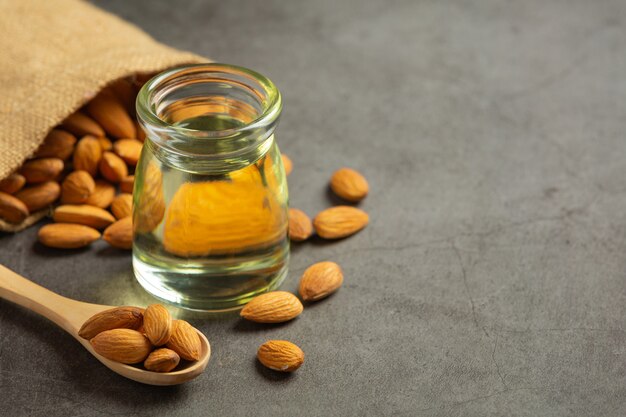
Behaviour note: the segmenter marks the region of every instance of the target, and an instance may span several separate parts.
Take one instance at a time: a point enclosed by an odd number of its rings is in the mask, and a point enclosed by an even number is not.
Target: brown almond
[[[100,238],[100,233],[96,230],[90,227],[78,224],[58,223],[54,223],[43,226],[38,233],[39,241],[43,244],[50,247],[67,249],[76,248],[80,248],[88,245],[94,241]]]
[[[296,345],[290,342],[282,340],[270,340],[259,347],[257,354],[258,360],[266,367],[279,372],[292,372],[298,369],[304,362],[304,352]]]
[[[100,94],[90,101],[87,105],[87,111],[104,129],[108,134],[116,138],[134,138],[136,133],[134,124],[128,113],[123,106],[115,96],[111,94]]]
[[[77,140],[75,136],[65,130],[57,129],[52,129],[45,138],[43,143],[37,150],[34,156],[38,158],[51,157],[58,158],[62,160],[67,160],[72,154]]]
[[[172,324],[172,332],[169,340],[166,346],[180,355],[180,357],[186,360],[195,361],[200,360],[201,346],[200,337],[196,329],[187,322],[183,320],[174,320]]]
[[[56,158],[42,158],[25,162],[21,167],[20,172],[26,180],[26,182],[31,184],[49,181],[56,179],[63,170],[64,166],[63,160]]]
[[[65,204],[78,204],[85,203],[89,197],[95,190],[95,183],[91,175],[86,171],[80,169],[69,174],[64,180],[61,187],[61,202]]]
[[[128,114],[132,116],[135,112],[135,104],[136,94],[132,84],[128,80],[124,79],[119,79],[113,83],[108,87],[117,98],[124,107]]]
[[[168,310],[163,306],[159,304],[154,304],[147,307],[144,313],[144,319],[143,324],[144,332],[154,346],[159,346],[166,344],[170,339],[172,332],[172,319]]]
[[[98,137],[98,140],[100,145],[103,152],[112,150],[113,146],[112,141],[105,137]]]
[[[287,176],[291,173],[293,168],[293,164],[290,158],[286,155],[285,154],[281,154],[282,161],[285,173]]]
[[[289,208],[289,236],[292,241],[298,242],[303,241],[307,239],[312,235],[313,231],[313,227],[311,219],[301,210],[293,208]]]
[[[102,229],[110,225],[115,222],[115,218],[107,211],[98,207],[87,205],[61,205],[56,208],[53,215],[54,221],[58,223],[65,223],[80,224],[95,228],[96,229]]]
[[[123,193],[116,196],[113,201],[111,205],[111,210],[117,219],[121,219],[132,215],[132,195],[127,193]]]
[[[84,136],[78,143],[74,152],[73,161],[73,168],[76,170],[83,170],[88,172],[92,177],[96,175],[98,170],[98,165],[102,156],[102,148],[97,138],[93,136]]]
[[[180,360],[180,356],[174,351],[170,349],[166,348],[161,348],[153,351],[144,362],[144,367],[148,370],[154,372],[169,372],[173,370],[179,364]]]
[[[133,238],[132,217],[126,217],[117,221],[106,228],[103,235],[103,239],[112,246],[121,249],[132,249]]]
[[[99,170],[102,176],[109,181],[114,183],[118,183],[128,175],[128,170],[126,165],[123,160],[113,153],[108,151],[103,153],[102,157],[99,164]]]
[[[23,202],[31,213],[44,208],[48,206],[58,199],[61,189],[58,183],[54,181],[50,181],[44,183],[24,188],[15,194],[16,197]]]
[[[258,296],[252,299],[240,312],[240,316],[248,320],[261,323],[278,323],[291,320],[298,316],[303,310],[302,304],[296,296],[288,292],[282,291],[273,291]]]
[[[0,192],[0,218],[10,223],[17,224],[21,223],[29,214],[29,210],[25,204],[17,198],[7,193]]]
[[[369,191],[369,185],[364,176],[355,170],[348,168],[343,168],[336,171],[332,176],[330,182],[330,187],[335,194],[345,200],[352,202],[358,202],[365,198]]]
[[[113,151],[129,165],[134,166],[136,165],[139,159],[143,145],[139,140],[133,139],[120,139],[114,143],[113,147]]]
[[[315,218],[313,222],[316,231],[319,236],[326,239],[336,239],[346,237],[359,231],[369,224],[369,217],[367,213],[357,208],[348,206],[337,206],[325,210],[319,213]]]
[[[137,307],[125,306],[108,309],[96,314],[88,319],[81,327],[78,333],[82,338],[89,340],[104,331],[120,328],[125,328],[137,330],[141,326],[143,318],[143,309]]]
[[[121,180],[120,184],[119,182],[120,191],[123,193],[127,193],[131,194],[133,193],[134,181],[134,175],[130,175]]]
[[[326,261],[317,263],[312,265],[305,270],[301,278],[299,286],[299,294],[304,301],[315,301],[326,297],[338,290],[341,286],[343,282],[343,273],[339,265],[333,262]]]
[[[0,191],[9,194],[13,194],[22,189],[26,182],[26,180],[20,173],[14,173],[0,181]]]
[[[90,342],[96,353],[106,358],[120,363],[131,364],[142,362],[146,359],[152,350],[152,346],[148,338],[136,330],[128,329],[114,329],[104,331],[92,338]]]
[[[85,202],[86,204],[102,208],[106,208],[110,206],[115,196],[115,187],[111,184],[106,181],[102,180],[95,180],[95,187],[94,191]]]
[[[105,133],[101,126],[93,119],[85,114],[80,112],[76,112],[66,118],[62,123],[62,128],[75,135],[78,137],[82,137],[86,135],[90,135],[96,137],[101,137],[105,136]]]

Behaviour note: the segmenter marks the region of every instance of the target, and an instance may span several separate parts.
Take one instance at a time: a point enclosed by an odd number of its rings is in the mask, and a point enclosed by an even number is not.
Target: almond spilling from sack
[[[112,246],[121,249],[131,249],[133,241],[133,234],[132,217],[125,217],[115,222],[105,229],[103,236],[103,239]]]
[[[298,316],[303,310],[303,306],[296,296],[288,292],[282,291],[273,291],[258,296],[252,299],[240,312],[240,316],[248,320],[260,323],[279,323],[291,320]]]
[[[13,173],[1,181],[0,182],[0,192],[8,193],[9,194],[13,194],[20,190],[26,184],[26,179],[22,175],[17,173]]]
[[[41,184],[25,187],[15,194],[15,197],[23,202],[31,213],[47,207],[56,201],[59,197],[61,188],[57,182],[50,181]]]
[[[88,226],[97,229],[103,229],[115,222],[115,218],[106,210],[96,207],[88,205],[60,205],[54,211],[53,218],[56,223],[71,223]]]
[[[69,174],[64,180],[61,187],[61,202],[65,204],[84,204],[95,190],[95,182],[92,177],[87,171],[82,170],[78,170]]]
[[[304,362],[304,352],[296,345],[288,341],[280,340],[270,340],[261,345],[258,350],[257,355],[258,360],[265,366],[270,369],[281,372],[292,372],[298,369]]]
[[[64,223],[55,223],[43,226],[38,233],[39,241],[43,244],[50,247],[64,249],[74,249],[86,246],[100,238],[100,233],[95,229],[84,225]]]
[[[9,194],[0,191],[0,217],[6,221],[10,223],[17,224],[22,222],[29,214],[29,210],[25,204],[17,198]]]

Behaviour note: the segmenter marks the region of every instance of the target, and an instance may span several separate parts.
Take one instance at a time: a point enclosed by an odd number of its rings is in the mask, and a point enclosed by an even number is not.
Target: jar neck
[[[241,67],[221,64],[200,64],[171,69],[154,77],[143,86],[137,97],[137,112],[139,120],[146,131],[146,139],[155,154],[160,155],[175,164],[194,164],[205,169],[211,169],[230,161],[230,165],[236,161],[243,166],[259,158],[271,147],[273,136],[282,108],[282,101],[279,91],[271,81],[258,73]]]

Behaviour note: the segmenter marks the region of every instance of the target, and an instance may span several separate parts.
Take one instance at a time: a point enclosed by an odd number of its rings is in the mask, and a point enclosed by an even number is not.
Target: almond
[[[111,205],[111,210],[117,219],[121,219],[132,215],[132,194],[122,193],[115,197]]]
[[[60,129],[52,129],[45,138],[43,143],[37,150],[34,156],[38,158],[49,157],[58,158],[62,160],[67,160],[72,154],[77,140],[75,136],[70,133]]]
[[[103,239],[112,246],[121,249],[132,249],[133,238],[132,217],[125,217],[124,219],[118,220],[105,229],[103,236]]]
[[[303,310],[302,304],[295,295],[284,291],[273,291],[258,296],[252,299],[240,312],[240,316],[248,320],[261,323],[278,323],[291,320],[298,316]]]
[[[90,101],[86,107],[88,112],[104,129],[108,134],[116,138],[134,138],[136,133],[134,124],[128,113],[123,106],[115,96],[111,94],[100,94]]]
[[[78,143],[74,152],[73,161],[73,168],[76,170],[83,170],[88,172],[92,176],[96,176],[98,169],[98,165],[102,156],[102,148],[97,138],[92,136],[84,136]]]
[[[314,301],[319,300],[328,296],[339,289],[343,282],[343,273],[339,265],[333,262],[326,261],[314,264],[305,270],[301,278],[299,286],[299,294],[304,301]]]
[[[115,218],[108,211],[94,206],[86,205],[61,205],[56,208],[53,215],[54,221],[58,223],[65,223],[80,224],[92,227],[96,229],[102,229],[115,222]]]
[[[44,225],[38,232],[39,241],[46,246],[57,248],[80,248],[88,245],[100,237],[100,233],[96,230],[90,227],[78,224],[58,223]]]
[[[65,204],[80,204],[86,202],[89,197],[95,190],[95,183],[91,175],[86,171],[80,169],[69,174],[64,180],[61,187],[61,202]]]
[[[287,176],[291,173],[293,168],[293,164],[290,158],[286,155],[285,154],[281,154],[282,161],[285,173]]]
[[[141,233],[147,233],[153,231],[161,222],[164,216],[166,207],[162,181],[162,175],[160,170],[154,162],[150,162],[147,167],[143,175],[144,180],[142,190],[136,201],[137,207],[135,207],[136,230]]]
[[[123,160],[113,153],[108,151],[103,154],[99,164],[99,169],[102,176],[109,181],[114,183],[118,183],[128,175],[128,170],[126,165]]]
[[[137,133],[136,137],[137,139],[138,140],[143,143],[144,142],[146,138],[146,134],[144,130],[138,121],[135,121],[135,125]]]
[[[154,304],[147,307],[144,313],[144,319],[143,323],[144,331],[146,335],[154,346],[159,346],[166,344],[170,339],[172,332],[172,319],[168,310],[163,306],[159,304]]]
[[[369,189],[368,183],[364,176],[355,170],[348,168],[343,168],[336,171],[332,176],[330,182],[330,187],[335,194],[345,200],[352,202],[358,202],[367,196]]]
[[[112,141],[105,137],[98,137],[98,140],[100,145],[103,152],[112,150],[113,146]]]
[[[138,307],[126,306],[109,309],[96,314],[88,319],[81,327],[78,333],[82,338],[89,340],[104,331],[121,328],[125,328],[137,330],[142,325],[143,315],[143,309]]]
[[[317,233],[320,237],[327,239],[336,239],[346,237],[355,233],[367,226],[369,219],[368,214],[361,210],[350,206],[337,206],[325,210],[319,213],[315,218],[313,223]]]
[[[31,213],[46,207],[58,199],[60,192],[60,187],[58,183],[54,181],[51,181],[40,184],[24,188],[15,194],[16,197],[23,202]]]
[[[115,196],[115,187],[109,183],[105,181],[101,180],[95,180],[95,187],[94,191],[85,202],[86,204],[102,208],[106,208],[110,206]]]
[[[279,372],[292,372],[298,369],[304,362],[304,352],[296,345],[290,342],[282,340],[270,340],[259,347],[257,354],[258,360],[266,367]]]
[[[92,338],[90,342],[96,353],[106,358],[120,363],[131,364],[142,362],[146,359],[152,350],[152,346],[148,338],[136,330],[128,329],[119,329],[105,330]]]
[[[105,136],[105,132],[99,124],[90,117],[80,112],[76,112],[66,118],[62,123],[62,128],[79,137],[82,137],[86,135],[90,135],[96,137],[101,137]]]
[[[131,175],[126,177],[119,183],[120,189],[121,193],[127,193],[131,194],[133,193],[134,181],[134,175]]]
[[[187,322],[183,320],[174,320],[172,326],[172,331],[171,336],[166,346],[180,355],[181,358],[192,361],[196,361],[200,358],[201,348],[201,341],[196,329]]]
[[[301,210],[293,208],[289,208],[289,236],[292,241],[298,242],[303,241],[307,239],[312,235],[313,231],[313,226],[310,218]]]
[[[119,139],[113,146],[113,151],[128,164],[132,166],[136,165],[139,159],[143,145],[139,140],[133,139]]]
[[[108,87],[111,91],[117,98],[121,104],[122,104],[129,115],[134,115],[135,111],[135,104],[136,94],[132,85],[128,80],[124,79],[119,79],[113,83]]]
[[[21,223],[29,214],[29,210],[25,204],[17,198],[7,193],[0,192],[0,218],[10,223],[17,224]]]
[[[169,372],[173,370],[179,364],[180,360],[180,356],[174,351],[170,349],[165,348],[161,348],[153,351],[144,362],[144,367],[148,370],[154,372]]]
[[[25,178],[27,183],[40,183],[53,180],[63,171],[64,165],[63,160],[56,158],[42,158],[25,162],[21,167],[20,172]]]
[[[26,182],[26,180],[21,174],[17,173],[13,173],[4,179],[0,181],[0,192],[8,193],[9,194],[13,194],[22,189]]]

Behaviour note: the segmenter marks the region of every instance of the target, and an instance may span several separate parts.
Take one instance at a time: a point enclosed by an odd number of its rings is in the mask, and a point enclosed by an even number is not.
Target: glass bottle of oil
[[[258,73],[243,68],[220,64],[202,64],[173,69],[156,76],[144,85],[137,98],[137,114],[147,136],[135,176],[133,219],[134,232],[133,263],[136,277],[142,286],[155,296],[185,308],[204,310],[223,310],[239,307],[256,295],[277,287],[286,275],[289,253],[286,179],[274,133],[281,111],[281,95],[272,82]]]

